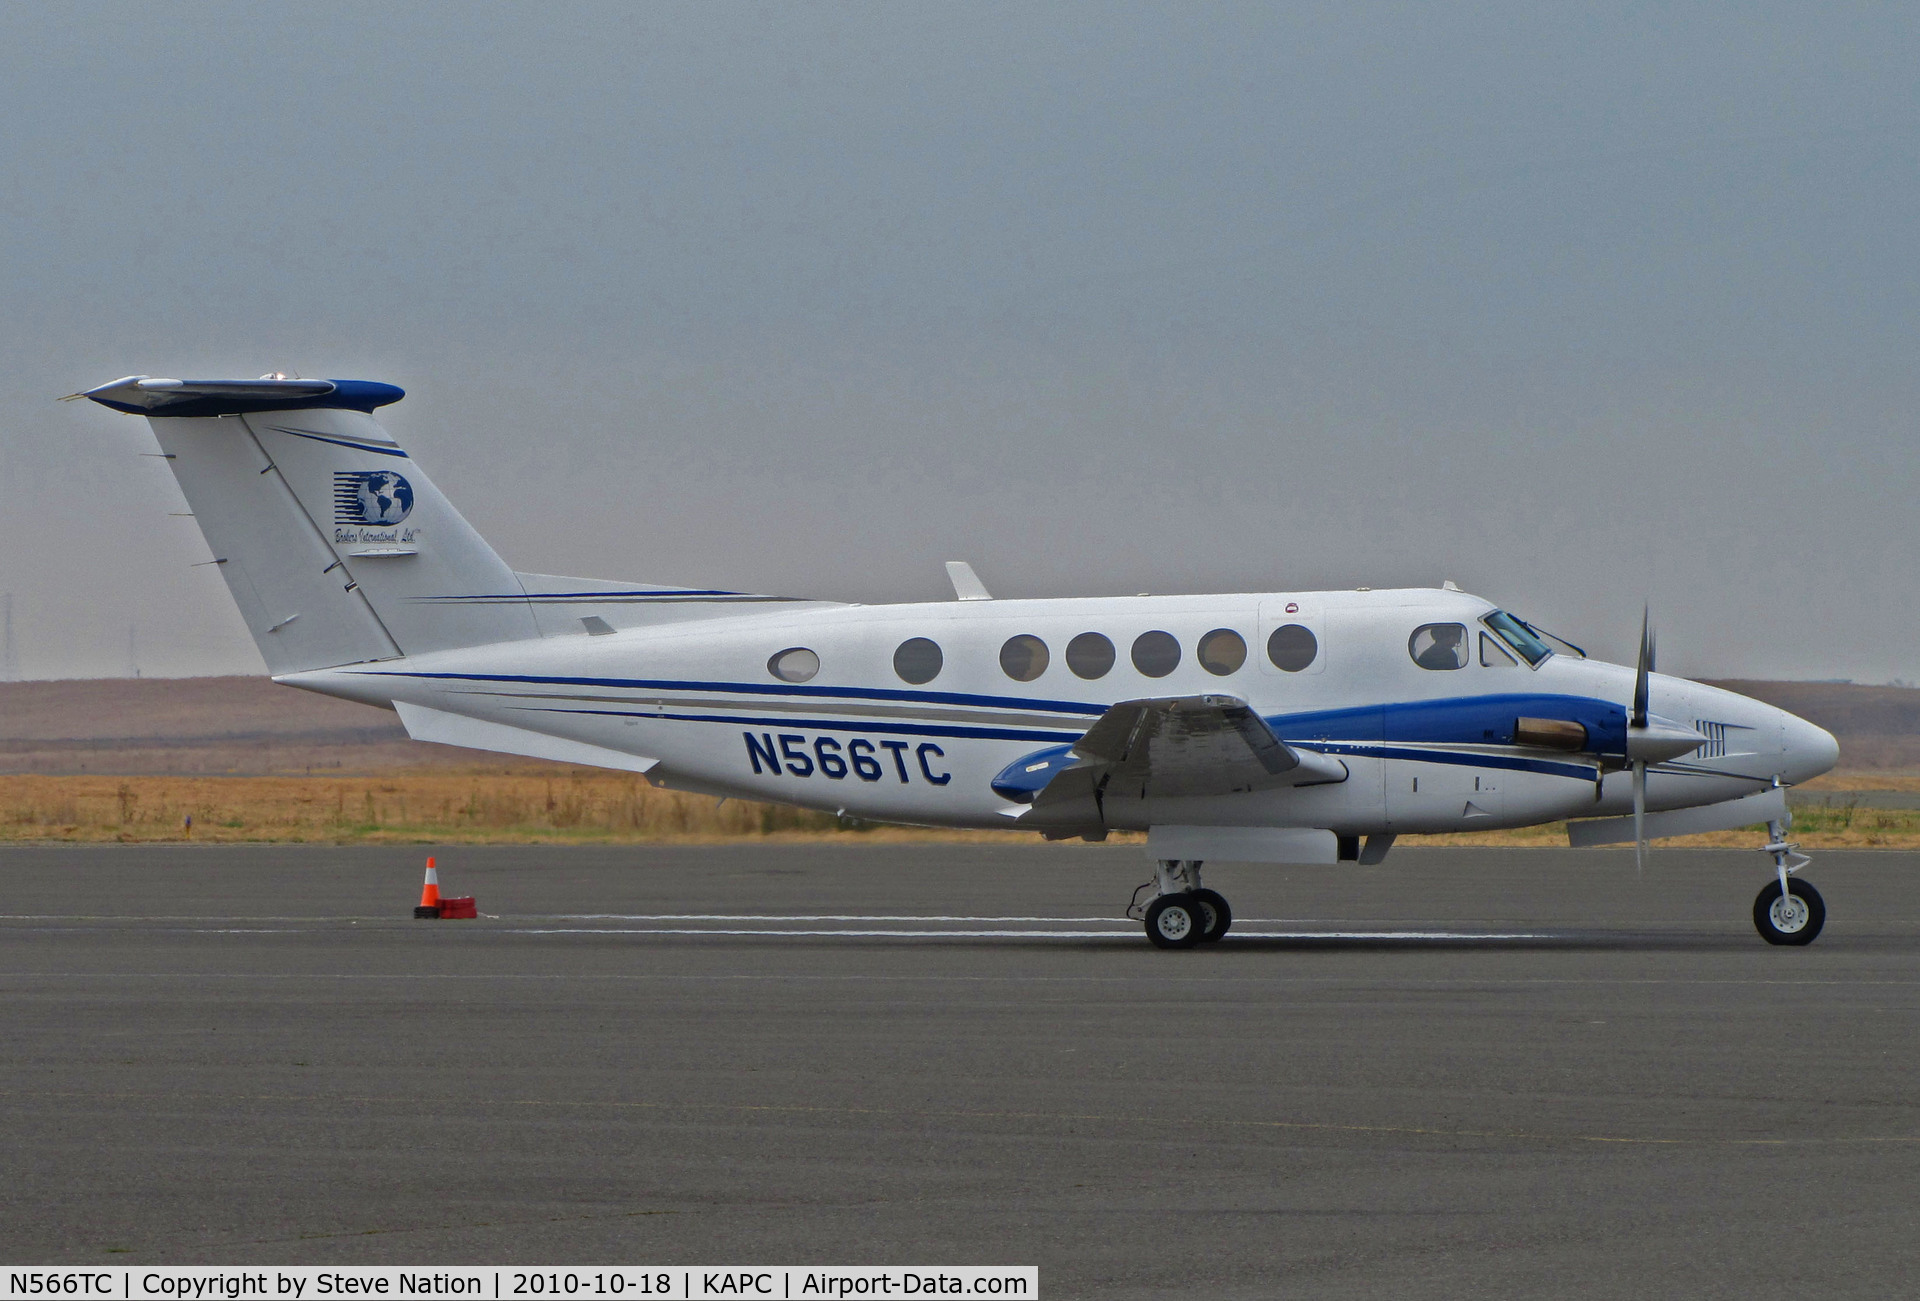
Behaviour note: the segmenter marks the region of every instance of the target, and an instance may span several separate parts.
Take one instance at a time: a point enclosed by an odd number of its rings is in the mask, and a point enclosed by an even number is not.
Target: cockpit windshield
[[[1532,666],[1536,666],[1553,653],[1550,647],[1532,632],[1525,623],[1504,611],[1494,610],[1483,616],[1482,622]]]

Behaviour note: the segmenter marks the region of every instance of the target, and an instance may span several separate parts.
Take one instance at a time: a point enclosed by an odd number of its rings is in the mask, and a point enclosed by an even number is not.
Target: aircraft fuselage
[[[1482,619],[1496,607],[1464,592],[1406,590],[968,601],[875,606],[806,603],[762,613],[523,641],[282,676],[289,684],[374,703],[397,702],[542,733],[650,761],[648,779],[671,788],[791,803],[867,819],[966,827],[1019,827],[1028,809],[993,786],[1022,757],[1073,743],[1114,703],[1149,697],[1224,695],[1243,699],[1290,745],[1338,758],[1346,779],[1197,798],[1109,799],[1104,822],[1114,830],[1174,824],[1319,827],[1350,835],[1491,829],[1629,811],[1629,776],[1607,758],[1608,735],[1624,734],[1635,669],[1558,652],[1531,663]],[[1648,770],[1649,810],[1726,801],[1826,771],[1837,752],[1829,734],[1784,711],[1721,689],[1656,673],[1651,680],[1651,712],[1699,730],[1710,743]],[[1592,739],[1584,752],[1515,743],[1516,719],[1579,720]],[[775,661],[788,650],[812,652],[818,668],[801,682],[778,678]]]

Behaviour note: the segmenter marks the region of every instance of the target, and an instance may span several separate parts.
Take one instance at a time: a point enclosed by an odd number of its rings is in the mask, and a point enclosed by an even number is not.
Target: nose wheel
[[[1774,821],[1768,824],[1771,842],[1762,849],[1774,858],[1777,878],[1760,891],[1754,902],[1753,916],[1756,927],[1763,939],[1772,945],[1801,946],[1811,944],[1823,928],[1826,917],[1825,904],[1818,891],[1808,882],[1791,875],[1811,860],[1785,839],[1786,823]]]
[[[1232,911],[1227,901],[1220,893],[1200,886],[1200,861],[1161,860],[1157,865],[1156,879],[1138,888],[1126,915],[1142,920],[1148,939],[1159,948],[1184,948],[1220,940],[1232,925]]]
[[[1776,945],[1808,945],[1817,937],[1824,925],[1826,911],[1823,899],[1810,882],[1790,877],[1785,892],[1778,881],[1768,883],[1756,897],[1753,908],[1754,922],[1760,934],[1768,943]]]

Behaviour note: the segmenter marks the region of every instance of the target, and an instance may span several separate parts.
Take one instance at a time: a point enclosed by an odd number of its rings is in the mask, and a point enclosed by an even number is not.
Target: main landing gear
[[[1798,846],[1785,840],[1786,825],[1778,820],[1768,823],[1770,842],[1762,851],[1773,855],[1777,877],[1759,892],[1753,907],[1754,922],[1762,938],[1774,945],[1806,945],[1812,943],[1823,927],[1826,916],[1825,902],[1811,884],[1792,875],[1812,860],[1798,851]]]
[[[1126,915],[1143,922],[1148,939],[1160,948],[1185,948],[1222,939],[1233,921],[1230,907],[1223,895],[1201,886],[1201,860],[1158,860],[1155,879],[1138,888]]]

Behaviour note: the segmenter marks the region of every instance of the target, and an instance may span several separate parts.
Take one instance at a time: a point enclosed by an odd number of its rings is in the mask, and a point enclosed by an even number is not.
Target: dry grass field
[[[849,834],[952,839],[989,838],[998,833],[955,833],[876,827],[813,811],[655,789],[635,774],[555,767],[547,771],[394,772],[370,777],[260,777],[0,775],[0,841],[471,843],[644,843],[816,837]]]
[[[991,839],[1026,834],[873,827],[814,812],[658,790],[634,775],[517,760],[412,742],[390,712],[285,689],[259,677],[43,682],[0,685],[0,841],[250,841],[508,843],[697,841],[849,835],[920,839]],[[1862,807],[1857,791],[1920,791],[1920,690],[1839,684],[1734,682],[1722,684],[1799,712],[1838,734],[1847,767],[1802,789],[1793,836],[1809,848],[1920,848],[1920,809]],[[1409,843],[1564,845],[1564,826],[1556,824],[1519,831],[1409,838]],[[1740,830],[1663,844],[1756,845],[1756,832]]]
[[[394,772],[372,776],[255,777],[0,775],[0,841],[432,843],[659,843],[856,835],[888,839],[989,840],[1028,836],[1020,832],[968,832],[877,826],[790,807],[656,790],[637,775],[555,767],[543,772],[500,770]],[[1794,838],[1809,848],[1920,848],[1920,809],[1866,808],[1849,791],[1796,811]],[[1564,823],[1519,830],[1406,838],[1405,843],[1520,846],[1565,844]],[[1656,842],[1664,845],[1747,846],[1758,843],[1756,829]]]

